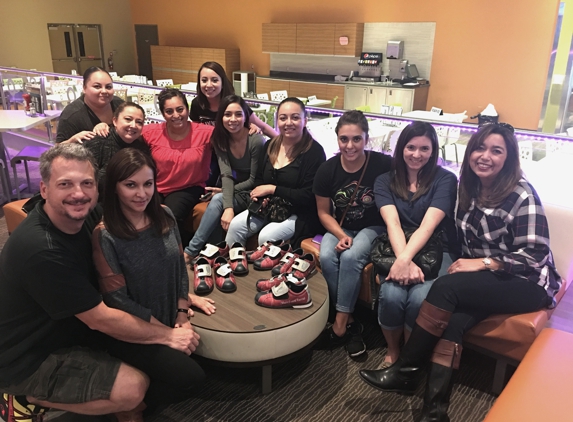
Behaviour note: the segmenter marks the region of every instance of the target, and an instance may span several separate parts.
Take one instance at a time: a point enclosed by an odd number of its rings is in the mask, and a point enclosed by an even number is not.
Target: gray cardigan
[[[235,192],[254,189],[255,185],[255,178],[259,164],[261,160],[264,148],[264,138],[259,134],[253,134],[248,137],[247,147],[244,156],[238,159],[232,155],[231,151],[222,152],[216,150],[221,175],[224,209],[233,208],[233,199]]]

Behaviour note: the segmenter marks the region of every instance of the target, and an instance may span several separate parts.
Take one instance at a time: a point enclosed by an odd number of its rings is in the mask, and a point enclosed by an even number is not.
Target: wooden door
[[[137,58],[138,62],[138,71],[139,75],[147,76],[148,80],[153,80],[153,69],[151,51],[151,45],[158,45],[158,25],[134,25],[135,29]]]

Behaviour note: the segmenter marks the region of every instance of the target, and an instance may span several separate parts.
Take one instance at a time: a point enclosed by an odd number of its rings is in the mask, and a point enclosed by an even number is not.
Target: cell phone
[[[200,196],[200,201],[205,202],[209,200],[210,200],[213,195],[213,192],[211,191],[209,191]]]
[[[253,201],[249,204],[248,209],[249,212],[254,214],[258,214],[260,213],[263,206],[263,202],[262,198],[259,198],[259,200],[257,202]]]
[[[323,235],[316,235],[312,240],[313,243],[320,245],[323,238]]]

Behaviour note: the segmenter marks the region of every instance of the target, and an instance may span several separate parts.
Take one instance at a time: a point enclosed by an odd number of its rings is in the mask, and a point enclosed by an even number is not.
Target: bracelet
[[[177,313],[183,313],[187,314],[188,313],[188,309],[180,308],[178,308],[177,311]]]

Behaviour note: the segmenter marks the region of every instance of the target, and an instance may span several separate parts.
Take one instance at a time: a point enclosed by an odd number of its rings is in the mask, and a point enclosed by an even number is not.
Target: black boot
[[[436,307],[424,301],[409,339],[405,345],[398,360],[389,368],[377,370],[362,370],[358,372],[363,380],[373,387],[386,391],[390,391],[406,393],[412,393],[417,389],[419,381],[423,372],[423,368],[448,323],[451,313]]]
[[[450,402],[450,398],[453,386],[453,380],[454,370],[458,370],[462,348],[459,344],[446,340],[441,339],[437,344],[434,350],[424,398],[424,404],[420,421],[418,422],[449,422],[450,420],[447,413]]]

